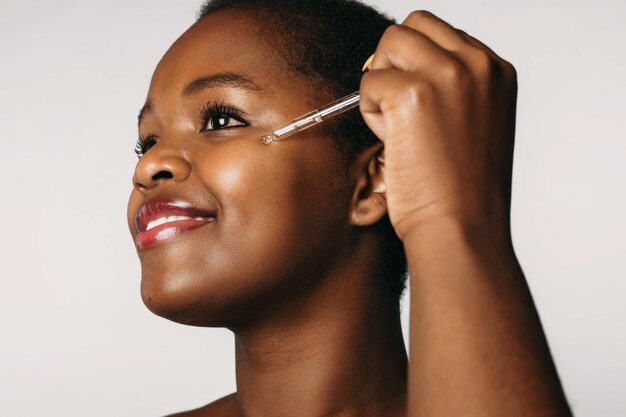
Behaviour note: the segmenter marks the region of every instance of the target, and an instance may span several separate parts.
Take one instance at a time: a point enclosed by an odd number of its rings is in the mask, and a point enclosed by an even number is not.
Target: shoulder
[[[236,399],[236,393],[233,393],[204,406],[196,409],[174,414],[169,415],[166,417],[234,417],[239,415],[238,405]]]

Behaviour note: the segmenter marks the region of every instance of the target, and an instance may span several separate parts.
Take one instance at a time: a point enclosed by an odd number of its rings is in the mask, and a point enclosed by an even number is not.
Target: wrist
[[[409,263],[420,262],[427,260],[441,259],[436,255],[442,255],[447,262],[455,253],[463,252],[467,254],[480,255],[488,258],[494,256],[501,258],[506,255],[514,255],[509,223],[501,221],[497,222],[486,219],[474,220],[463,219],[452,216],[442,216],[415,224],[403,234],[402,238]]]

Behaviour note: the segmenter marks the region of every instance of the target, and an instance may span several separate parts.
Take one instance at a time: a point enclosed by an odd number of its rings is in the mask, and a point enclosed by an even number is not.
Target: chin
[[[141,294],[144,305],[154,314],[169,320],[186,325],[206,327],[227,327],[234,320],[232,302],[228,302],[226,295],[218,288],[207,288],[206,283],[200,288],[192,283],[198,283],[193,276],[157,276],[142,271]]]
[[[172,321],[193,326],[220,327],[227,325],[228,297],[232,295],[234,277],[222,257],[212,257],[207,259],[198,242],[187,242],[183,240],[174,244],[165,244],[140,252],[141,270],[141,296],[144,304],[152,313]]]
[[[272,303],[268,306],[267,299],[277,300],[273,293],[280,290],[286,283],[279,280],[268,279],[272,274],[262,277],[258,272],[251,274],[247,271],[229,269],[228,273],[217,268],[211,271],[201,268],[196,269],[180,268],[163,268],[155,269],[142,267],[141,296],[144,304],[154,314],[169,320],[186,325],[205,327],[222,327],[233,329],[245,327],[260,316],[265,309],[270,308]]]

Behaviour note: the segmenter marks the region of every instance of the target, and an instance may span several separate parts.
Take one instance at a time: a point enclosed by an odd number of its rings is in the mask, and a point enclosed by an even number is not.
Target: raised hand
[[[507,228],[510,199],[511,171],[515,124],[515,108],[517,88],[515,68],[483,44],[428,12],[420,11],[410,14],[402,24],[390,27],[381,38],[369,71],[363,76],[361,86],[361,111],[367,124],[385,144],[385,181],[389,215],[399,237],[403,239],[426,222],[452,218],[470,226]]]

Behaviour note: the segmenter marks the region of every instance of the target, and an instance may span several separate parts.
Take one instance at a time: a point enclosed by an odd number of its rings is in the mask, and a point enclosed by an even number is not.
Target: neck
[[[275,320],[264,320],[263,324],[235,333],[237,395],[242,417],[268,416],[298,416],[302,417],[337,416],[404,416],[406,411],[407,357],[400,325],[400,314],[395,304],[380,299],[376,292],[364,288],[362,277],[355,277],[347,283],[342,278],[342,288],[333,288],[332,282],[304,301],[300,300],[278,314]]]

